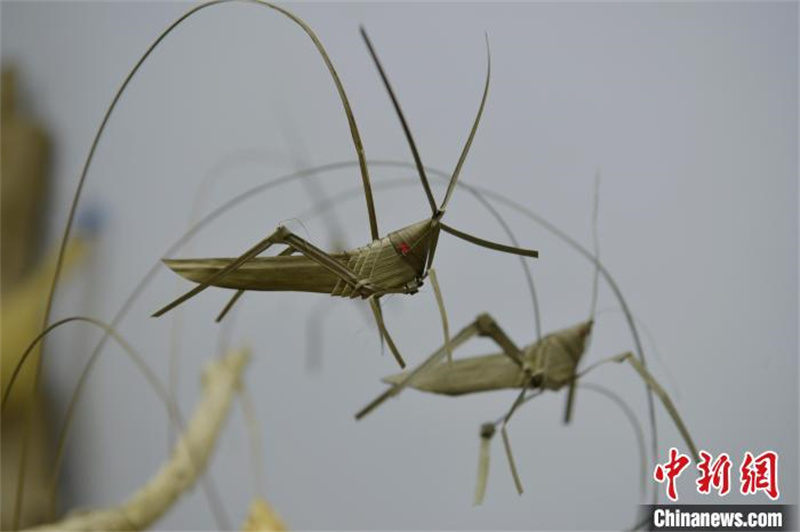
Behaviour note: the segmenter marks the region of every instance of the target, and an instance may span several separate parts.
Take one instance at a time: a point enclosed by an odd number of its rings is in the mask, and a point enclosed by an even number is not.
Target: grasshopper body
[[[395,231],[365,246],[328,256],[355,274],[361,286],[349,284],[323,263],[311,256],[294,256],[282,255],[252,259],[227,275],[214,277],[233,262],[234,258],[216,259],[164,260],[166,265],[186,279],[199,283],[209,282],[211,286],[241,290],[276,291],[297,291],[329,294],[333,296],[354,298],[393,293],[415,294],[423,283],[426,275],[425,268],[434,231],[431,219],[426,219]]]
[[[435,366],[410,381],[408,386],[419,390],[438,394],[455,396],[486,391],[531,387],[558,390],[572,382],[578,364],[585,350],[586,340],[593,323],[589,321],[553,333],[523,348],[522,367],[504,353],[498,353],[455,360],[451,363]],[[407,373],[398,373],[384,378],[383,382],[396,386],[405,379]]]

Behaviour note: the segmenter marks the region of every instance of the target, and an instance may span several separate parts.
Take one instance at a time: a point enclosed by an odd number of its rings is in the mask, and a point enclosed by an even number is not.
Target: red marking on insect
[[[401,242],[399,246],[398,247],[399,252],[403,255],[405,256],[409,253],[411,249],[409,245],[405,242]]]

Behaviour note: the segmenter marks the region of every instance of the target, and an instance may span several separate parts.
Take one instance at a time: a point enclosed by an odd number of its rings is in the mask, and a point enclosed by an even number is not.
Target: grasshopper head
[[[573,406],[575,398],[577,379],[577,370],[580,359],[585,352],[587,345],[587,341],[593,325],[593,319],[555,333],[561,335],[560,341],[564,343],[562,351],[565,359],[569,358],[569,362],[570,367],[567,375],[559,375],[561,381],[553,383],[553,388],[557,389],[565,385],[569,386],[564,419],[566,424],[571,421]]]
[[[590,320],[555,332],[549,336],[551,341],[546,343],[547,347],[552,350],[550,356],[561,361],[561,366],[571,366],[573,372],[576,369],[586,349],[589,336],[594,322]]]
[[[429,257],[435,247],[440,227],[433,219],[426,219],[402,228],[389,234],[388,237],[393,247],[414,269],[419,279],[423,279],[426,275],[426,265],[430,262]]]
[[[581,358],[585,352],[588,338],[592,328],[592,321],[587,321],[552,333],[540,341],[530,346],[531,364],[535,367],[542,367],[546,369],[543,383],[544,387],[555,390],[572,382],[574,378]]]
[[[556,334],[560,335],[563,342],[565,351],[569,354],[576,366],[577,366],[586,349],[588,338],[591,332],[593,324],[593,320],[590,320],[560,331]]]

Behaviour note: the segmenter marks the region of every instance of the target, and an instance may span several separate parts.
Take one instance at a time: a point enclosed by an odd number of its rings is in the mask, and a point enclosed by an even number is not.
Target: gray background
[[[743,452],[779,451],[783,503],[797,502],[797,4],[790,3],[301,4],[290,7],[316,29],[344,80],[370,158],[411,159],[400,129],[357,30],[365,23],[394,84],[426,163],[451,172],[477,109],[485,71],[484,30],[492,41],[493,75],[488,106],[462,178],[517,199],[590,246],[594,173],[602,170],[599,229],[602,258],[654,340],[645,343],[653,371],[673,395],[699,446],[740,460]],[[514,398],[512,391],[451,399],[410,392],[358,424],[351,415],[383,388],[377,378],[396,369],[357,303],[304,294],[249,294],[241,303],[232,338],[255,348],[247,379],[262,423],[268,498],[294,529],[617,528],[630,525],[640,494],[636,439],[617,407],[596,393],[579,392],[574,425],[562,426],[564,394],[545,394],[518,414],[510,430],[526,493],[517,497],[497,439],[486,504],[472,508],[479,424],[504,413]],[[210,172],[218,176],[202,203],[206,210],[256,183],[301,166],[353,159],[354,152],[338,98],[322,62],[304,34],[280,15],[251,5],[227,5],[206,10],[171,35],[135,79],[110,123],[90,175],[84,204],[102,208],[108,223],[90,264],[61,291],[54,317],[85,313],[109,319],[144,272],[186,228],[197,187]],[[112,94],[144,49],[189,4],[161,3],[2,3],[2,59],[18,62],[31,111],[53,132],[55,196],[48,210],[51,243],[60,232],[85,154]],[[97,507],[119,501],[150,476],[168,452],[164,410],[119,350],[110,346],[89,386],[69,451],[68,504]],[[535,339],[531,306],[517,260],[443,236],[436,260],[453,329],[489,310],[520,345]],[[249,202],[200,235],[181,256],[236,255],[282,222],[316,243],[331,246],[330,221],[298,216],[313,203],[302,186],[293,184]],[[572,324],[588,316],[592,266],[559,241],[518,215],[503,210],[523,245],[542,251],[534,266],[545,332]],[[184,307],[179,402],[187,413],[199,394],[199,371],[214,353],[218,328],[212,321],[229,294],[211,290]],[[149,314],[187,286],[164,269],[121,328],[165,379],[173,318],[150,319]],[[245,426],[237,409],[226,428],[211,469],[233,521],[240,523],[253,492]],[[394,297],[384,303],[391,329],[406,357],[415,364],[441,343],[441,329],[429,285],[415,297]],[[77,327],[55,334],[46,369],[57,403],[64,404],[97,334]],[[376,192],[380,228],[384,232],[427,216],[427,206],[413,172],[374,169],[375,182],[405,176],[410,187]],[[504,242],[503,231],[470,195],[460,190],[449,205],[448,224]],[[620,312],[606,311],[599,317],[586,363],[633,348]],[[586,378],[617,391],[645,421],[644,389],[630,368],[611,365]],[[214,527],[201,492],[197,489],[158,525],[165,529]],[[362,198],[336,209],[349,245],[362,245],[369,235]],[[325,314],[322,370],[306,369],[306,319],[315,312]],[[360,184],[353,170],[322,176],[328,194]],[[685,447],[659,404],[660,448]],[[715,502],[693,492],[693,470],[678,482],[682,502]],[[618,307],[606,286],[602,286],[600,309]],[[768,502],[764,495],[744,498],[732,492],[725,502]],[[459,355],[483,353],[492,346],[478,340]]]

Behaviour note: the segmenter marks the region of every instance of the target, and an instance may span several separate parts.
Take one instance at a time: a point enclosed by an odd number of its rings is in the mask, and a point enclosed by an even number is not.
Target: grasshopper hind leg
[[[650,373],[642,362],[631,353],[627,353],[613,358],[616,362],[622,362],[627,361],[645,382],[650,389],[658,396],[690,450],[695,461],[699,463],[700,459],[698,451],[690,434],[675,406],[668,394]]]
[[[274,244],[280,243],[285,235],[289,231],[282,227],[280,227],[270,235],[253,246],[243,254],[213,275],[201,282],[195,287],[171,302],[154,313],[152,317],[159,317],[197,295],[228,274],[236,270],[246,263],[265,251]]]
[[[500,425],[504,449],[517,492],[522,495],[524,491],[513,455],[507,429],[508,424],[513,415],[522,404],[542,393],[543,388],[536,388],[529,394],[531,387],[525,387],[520,392],[506,415],[492,422],[483,424],[480,431],[481,441],[479,455],[478,474],[474,501],[474,505],[482,505],[484,498],[488,479],[490,459],[490,445],[498,425]],[[532,387],[535,379],[531,378]]]

